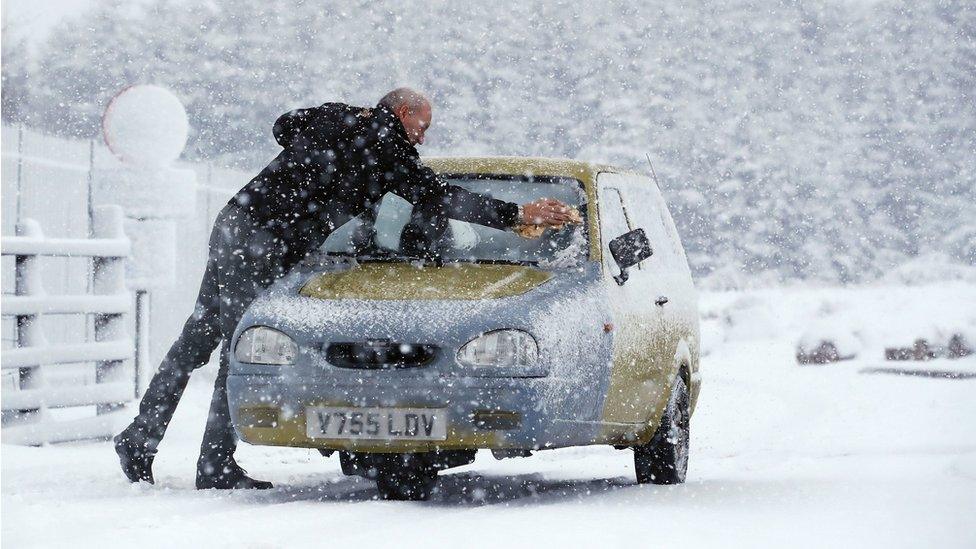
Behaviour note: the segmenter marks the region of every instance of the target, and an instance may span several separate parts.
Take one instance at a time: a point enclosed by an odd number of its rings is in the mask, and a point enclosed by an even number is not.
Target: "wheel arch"
[[[692,358],[690,347],[685,339],[682,338],[677,344],[673,359],[673,366],[676,374],[681,376],[690,392],[692,385],[692,374],[691,370]]]
[[[682,338],[677,344],[673,360],[674,371],[681,376],[689,392],[691,403],[691,413],[693,414],[697,406],[698,397],[700,390],[700,378],[697,366],[694,361],[695,356],[692,352],[691,346],[686,339]]]

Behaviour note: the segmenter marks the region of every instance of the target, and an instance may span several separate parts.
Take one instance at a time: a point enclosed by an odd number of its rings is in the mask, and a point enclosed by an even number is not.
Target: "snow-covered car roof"
[[[592,183],[599,172],[619,172],[620,170],[609,165],[562,158],[498,156],[494,157],[424,157],[423,162],[438,173],[487,173],[521,175],[529,173],[536,175],[575,177],[587,184]]]

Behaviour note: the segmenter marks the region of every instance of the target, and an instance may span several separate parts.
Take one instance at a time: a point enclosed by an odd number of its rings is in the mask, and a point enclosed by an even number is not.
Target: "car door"
[[[654,256],[629,270],[629,279],[621,286],[612,277],[620,271],[609,250],[609,241],[634,229],[642,228],[650,235],[650,228],[640,226],[636,213],[646,208],[656,208],[656,205],[628,200],[627,187],[632,184],[631,176],[609,173],[599,175],[597,185],[605,272],[604,277],[614,321],[613,360],[609,389],[603,416],[605,422],[646,425],[648,420],[660,414],[662,368],[667,368],[659,343],[662,325],[660,308],[654,302],[661,293],[660,280],[651,275],[647,265]]]
[[[674,223],[661,192],[654,181],[644,176],[634,176],[634,184],[624,188],[624,199],[643,204],[654,204],[653,208],[638,208],[634,214],[636,224],[648,227],[648,238],[656,254],[646,262],[647,273],[659,281],[661,292],[657,301],[664,326],[662,344],[669,354],[673,367],[675,362],[685,364],[689,370],[690,388],[694,402],[701,386],[698,372],[699,350],[699,335],[697,293],[694,287],[686,256]]]
[[[626,186],[623,191],[624,198],[628,203],[641,205],[634,208],[633,217],[635,224],[644,230],[654,253],[644,264],[644,275],[653,280],[655,292],[651,301],[664,324],[669,324],[675,320],[674,310],[683,306],[680,300],[684,296],[680,264],[684,260],[679,256],[680,244],[672,237],[664,223],[664,217],[668,213],[661,211],[663,202],[654,182],[639,176],[630,176],[631,184]]]

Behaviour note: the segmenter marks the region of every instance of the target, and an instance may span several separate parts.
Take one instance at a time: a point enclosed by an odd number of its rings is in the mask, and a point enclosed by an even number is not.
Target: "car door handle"
[[[662,307],[667,303],[669,302],[669,298],[665,296],[660,296],[655,300],[655,304]]]

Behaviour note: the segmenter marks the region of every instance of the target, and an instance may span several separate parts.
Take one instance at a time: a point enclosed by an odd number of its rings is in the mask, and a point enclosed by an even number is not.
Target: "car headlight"
[[[238,338],[235,350],[235,357],[238,361],[255,364],[284,365],[293,364],[297,353],[297,345],[291,337],[280,331],[264,326],[255,326],[247,329]]]
[[[461,347],[457,355],[458,362],[465,366],[472,367],[509,367],[530,366],[534,365],[538,357],[538,347],[534,338],[528,332],[506,329],[488,332],[470,341]]]

